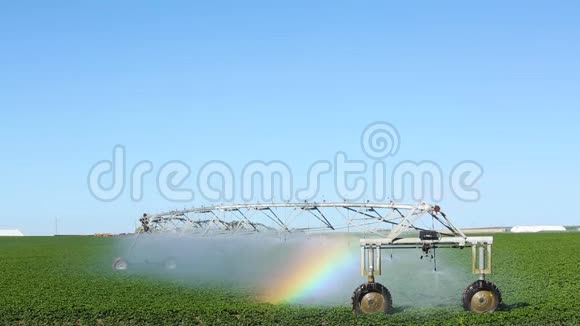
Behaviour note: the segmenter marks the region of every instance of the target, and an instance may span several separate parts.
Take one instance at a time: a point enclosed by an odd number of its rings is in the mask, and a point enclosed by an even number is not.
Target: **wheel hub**
[[[471,302],[471,307],[473,311],[479,313],[483,313],[492,310],[496,305],[496,298],[491,291],[479,291],[473,295]]]
[[[168,270],[175,270],[177,267],[177,263],[174,261],[173,260],[166,262],[165,267]]]
[[[362,298],[360,306],[363,313],[367,314],[374,313],[382,312],[384,309],[385,300],[382,294],[376,292],[372,292],[367,294]]]
[[[127,262],[123,261],[118,261],[117,263],[116,261],[115,268],[117,270],[126,270],[128,269],[128,265]]]

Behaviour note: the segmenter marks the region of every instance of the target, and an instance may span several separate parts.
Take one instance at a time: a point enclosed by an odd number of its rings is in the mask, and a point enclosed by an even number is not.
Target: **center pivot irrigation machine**
[[[375,281],[375,276],[380,276],[382,255],[386,250],[399,249],[418,249],[422,251],[422,258],[426,257],[434,261],[436,270],[436,248],[472,248],[472,271],[480,278],[467,287],[463,294],[463,308],[476,313],[494,312],[502,302],[500,290],[485,278],[492,272],[492,253],[493,237],[468,237],[455,226],[439,206],[424,204],[410,205],[391,203],[297,203],[224,205],[181,210],[150,215],[145,213],[140,220],[141,226],[135,241],[143,234],[154,233],[168,233],[203,238],[240,236],[256,234],[268,235],[283,238],[291,234],[308,234],[338,232],[355,232],[362,235],[360,241],[361,263],[361,273],[368,281],[356,289],[352,297],[353,311],[358,314],[389,313],[392,309],[392,298],[388,289]],[[116,270],[127,270],[130,265],[128,260],[134,247],[133,244],[126,258],[117,258],[112,267]],[[166,269],[177,269],[176,259],[169,259],[163,263]]]

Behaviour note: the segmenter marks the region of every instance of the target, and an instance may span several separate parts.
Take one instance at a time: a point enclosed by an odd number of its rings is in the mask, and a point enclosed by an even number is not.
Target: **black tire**
[[[367,283],[358,287],[355,291],[352,298],[353,312],[357,314],[363,314],[382,313],[387,314],[391,312],[392,308],[392,298],[390,293],[386,287],[378,283]]]
[[[115,259],[112,266],[114,271],[125,271],[129,269],[129,264],[126,260],[121,257]]]
[[[463,306],[466,311],[470,311],[476,313],[492,313],[498,309],[501,306],[502,302],[501,292],[496,285],[488,281],[482,280],[478,280],[467,287],[463,294]]]

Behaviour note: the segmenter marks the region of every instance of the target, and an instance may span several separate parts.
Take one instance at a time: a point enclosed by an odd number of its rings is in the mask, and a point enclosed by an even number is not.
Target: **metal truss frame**
[[[205,237],[213,237],[260,234],[279,235],[298,233],[356,232],[377,237],[360,239],[361,255],[361,273],[369,277],[369,283],[374,282],[374,276],[381,274],[381,250],[419,248],[427,255],[439,248],[456,248],[473,247],[473,272],[480,275],[480,279],[491,273],[491,249],[494,237],[467,237],[448,217],[439,206],[423,203],[417,204],[379,203],[321,202],[305,202],[303,203],[279,203],[224,205],[219,205],[172,211],[155,214],[144,214],[140,220],[142,225],[141,231],[147,233],[175,233],[182,235]],[[408,231],[431,232],[432,238],[409,236]],[[431,222],[429,227],[425,222]]]

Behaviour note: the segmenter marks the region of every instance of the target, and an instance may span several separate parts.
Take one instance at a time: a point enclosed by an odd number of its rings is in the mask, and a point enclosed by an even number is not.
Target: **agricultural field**
[[[112,271],[111,264],[115,255],[116,245],[114,238],[64,237],[0,238],[0,323],[10,325],[34,324],[105,325],[115,324],[130,325],[188,324],[215,325],[233,324],[238,325],[406,325],[410,324],[433,325],[550,325],[580,325],[580,233],[548,234],[499,234],[495,236],[494,255],[494,274],[489,278],[502,290],[504,305],[502,310],[492,314],[478,315],[462,311],[460,294],[443,301],[434,299],[432,303],[418,306],[400,303],[399,298],[404,297],[405,286],[385,275],[377,280],[392,289],[395,312],[390,315],[355,316],[348,305],[329,306],[315,305],[273,304],[261,302],[254,297],[230,284],[205,286],[201,284],[194,286],[188,280],[172,279],[162,280],[145,273],[118,273]],[[446,253],[448,261],[456,262],[464,279],[476,280],[475,276],[469,274],[470,255],[466,250],[459,253]]]

